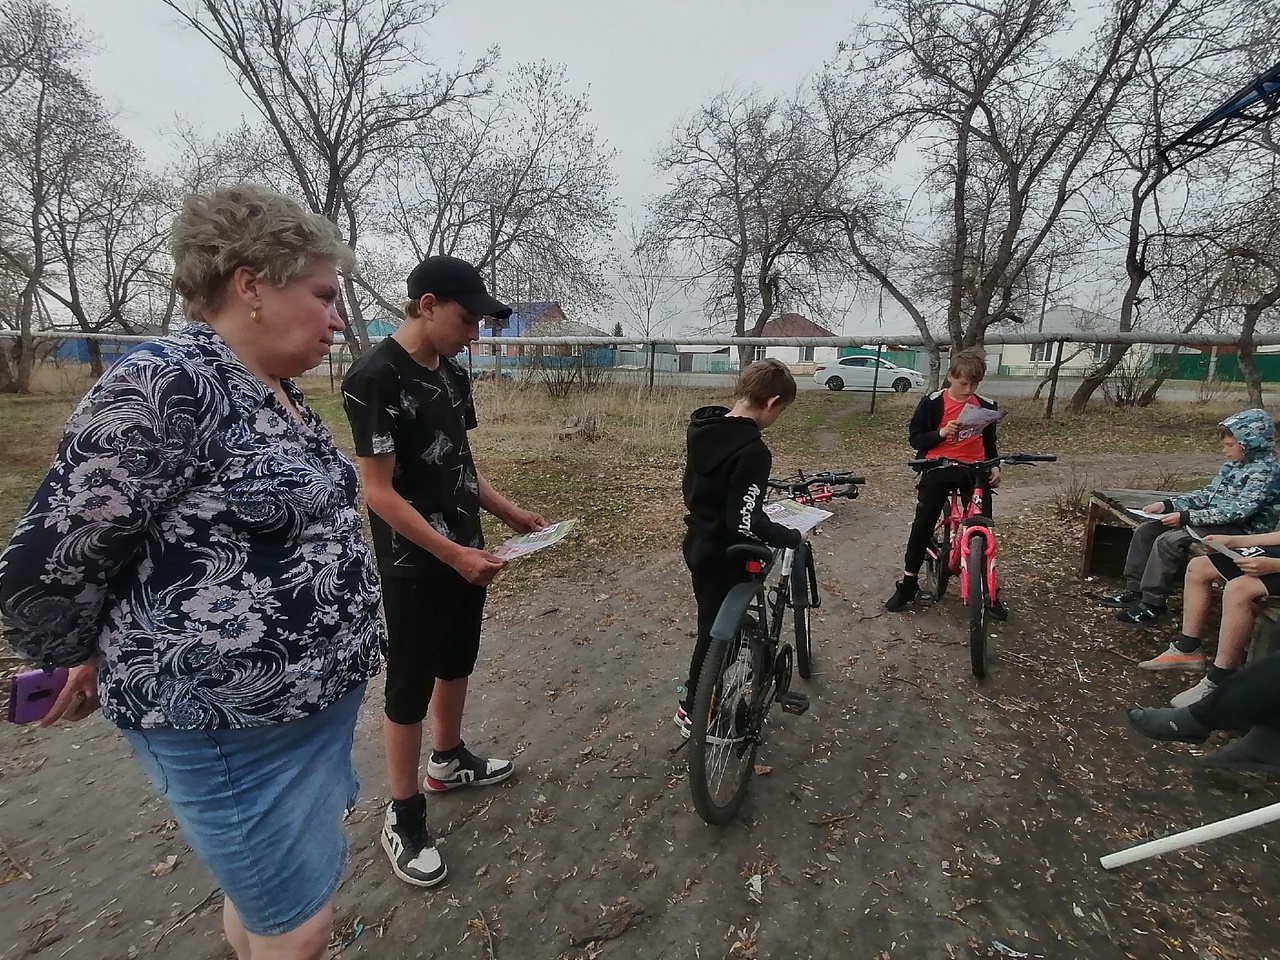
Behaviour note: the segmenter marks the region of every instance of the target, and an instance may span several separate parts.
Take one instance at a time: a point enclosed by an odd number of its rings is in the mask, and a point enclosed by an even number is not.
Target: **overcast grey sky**
[[[500,70],[539,60],[565,64],[573,88],[589,91],[593,119],[604,139],[615,149],[620,221],[662,187],[651,163],[676,121],[721,89],[753,87],[784,96],[818,71],[871,7],[871,0],[673,0],[450,0],[431,26],[423,48],[441,65],[465,61],[495,44],[501,48]],[[208,42],[178,24],[174,13],[159,0],[57,0],[82,26],[95,50],[84,66],[91,82],[117,116],[118,127],[156,162],[164,159],[170,146],[163,138],[179,114],[207,136],[235,126],[243,115],[256,122],[257,116]],[[846,312],[852,326],[875,325],[876,299],[864,295],[856,303],[843,296],[826,305],[828,326],[841,333]],[[674,327],[687,329],[704,324],[700,302],[684,305]],[[887,304],[885,330],[911,330],[911,322]]]
[[[425,47],[442,63],[451,63],[495,44],[501,48],[503,69],[541,59],[566,65],[570,82],[578,89],[589,88],[594,120],[604,137],[618,152],[619,197],[625,206],[637,205],[658,187],[651,160],[675,121],[722,87],[753,85],[778,94],[788,93],[834,54],[836,44],[850,33],[854,19],[871,6],[869,0],[798,0],[781,5],[774,0],[452,0],[435,20]],[[121,130],[152,156],[160,151],[159,135],[179,113],[207,134],[230,127],[253,111],[206,40],[177,25],[175,15],[159,0],[60,0],[93,39],[97,52],[86,65],[94,86],[118,113]]]

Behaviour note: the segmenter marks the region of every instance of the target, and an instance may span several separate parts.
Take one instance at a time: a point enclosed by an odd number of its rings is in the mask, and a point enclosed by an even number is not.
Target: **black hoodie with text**
[[[775,547],[797,546],[801,540],[800,532],[769,520],[762,510],[772,461],[771,454],[755,421],[746,417],[730,417],[728,408],[708,405],[694,411],[687,431],[687,457],[682,486],[685,505],[689,512],[684,520],[694,537],[723,544],[756,541]]]

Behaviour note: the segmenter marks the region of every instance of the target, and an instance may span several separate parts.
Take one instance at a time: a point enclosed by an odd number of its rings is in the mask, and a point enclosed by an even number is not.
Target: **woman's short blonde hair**
[[[218,304],[234,271],[241,266],[251,267],[274,286],[281,287],[311,272],[320,261],[331,261],[341,273],[354,269],[357,261],[332,221],[309,211],[290,198],[254,184],[241,184],[187,197],[173,227],[170,248],[174,263],[173,286],[183,298],[185,314],[196,320]]]

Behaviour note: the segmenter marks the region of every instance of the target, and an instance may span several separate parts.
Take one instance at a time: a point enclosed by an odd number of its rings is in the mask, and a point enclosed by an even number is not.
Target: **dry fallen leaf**
[[[772,772],[773,768],[772,766],[761,764],[756,764],[754,767],[754,774],[761,776],[766,775]]]
[[[175,855],[170,855],[152,867],[150,873],[151,877],[159,877],[164,876],[172,872],[178,863],[178,857]]]

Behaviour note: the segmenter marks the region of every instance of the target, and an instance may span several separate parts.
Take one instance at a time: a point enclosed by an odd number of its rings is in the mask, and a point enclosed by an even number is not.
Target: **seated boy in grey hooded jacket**
[[[1163,517],[1145,522],[1135,530],[1126,559],[1123,591],[1100,600],[1103,606],[1122,608],[1116,617],[1122,623],[1143,627],[1159,625],[1167,618],[1166,600],[1176,585],[1194,542],[1186,528],[1191,525],[1198,533],[1253,534],[1274,531],[1280,518],[1280,462],[1275,451],[1275,425],[1265,409],[1250,409],[1230,416],[1219,424],[1219,437],[1225,461],[1215,478],[1203,489],[1147,505],[1143,510]]]

